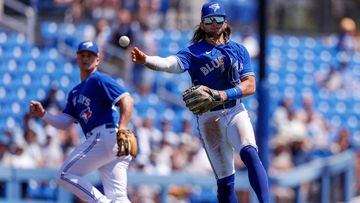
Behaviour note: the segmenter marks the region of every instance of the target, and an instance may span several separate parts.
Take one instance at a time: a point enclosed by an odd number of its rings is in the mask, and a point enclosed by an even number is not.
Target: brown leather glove
[[[138,149],[136,137],[134,133],[130,130],[126,129],[119,129],[117,133],[117,134],[118,154],[116,155],[120,157],[122,156],[126,156],[130,154],[131,155],[135,158],[136,158]]]
[[[183,99],[186,105],[186,107],[196,115],[199,115],[203,113],[207,112],[213,108],[223,103],[219,91],[215,90],[212,89],[202,85],[198,85],[190,88],[186,90],[182,93]]]

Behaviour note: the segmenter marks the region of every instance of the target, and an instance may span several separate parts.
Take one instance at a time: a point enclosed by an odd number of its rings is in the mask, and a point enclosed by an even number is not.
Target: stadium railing
[[[321,189],[320,193],[321,199],[321,203],[326,203],[331,202],[330,197],[330,186],[331,188],[330,178],[337,175],[344,174],[344,202],[349,202],[354,195],[353,184],[354,186],[354,162],[355,156],[353,150],[348,150],[337,155],[322,159],[318,159],[298,167],[293,170],[279,174],[275,177],[270,177],[270,184],[295,189],[295,203],[307,202],[302,195],[300,187],[304,183],[319,180],[321,180]],[[5,197],[0,198],[0,202],[24,202],[28,203],[63,202],[72,202],[72,196],[69,192],[59,187],[56,195],[56,200],[51,200],[21,199],[21,183],[31,180],[44,181],[54,180],[56,176],[56,170],[52,169],[19,169],[0,167],[0,182],[5,182]],[[168,194],[168,189],[169,185],[197,185],[203,187],[216,187],[216,180],[210,175],[192,175],[188,173],[175,173],[167,176],[161,175],[150,175],[139,172],[130,171],[128,174],[128,182],[129,186],[136,186],[145,184],[150,185],[157,185],[161,186],[161,202],[166,202]],[[241,171],[236,174],[236,190],[250,190],[250,185],[248,181],[246,171]],[[87,176],[87,179],[94,183],[99,183],[99,178],[97,173],[93,173]],[[256,198],[253,192],[250,192],[250,202],[256,202]]]
[[[32,7],[28,6],[20,1],[8,0],[4,0],[2,5],[0,5],[0,18],[0,23],[18,32],[23,33],[27,35],[27,40],[31,43],[33,43],[35,39],[35,35],[34,34],[35,30],[36,18],[36,13],[34,9]],[[4,9],[5,6],[10,8],[22,16],[24,16],[24,20],[5,14]]]

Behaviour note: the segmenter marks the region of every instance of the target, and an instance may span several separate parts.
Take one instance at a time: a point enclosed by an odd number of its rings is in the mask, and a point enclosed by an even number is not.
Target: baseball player
[[[39,117],[59,129],[65,129],[75,122],[79,123],[87,139],[71,153],[64,162],[57,176],[57,183],[63,187],[69,190],[82,200],[86,202],[117,202],[126,203],[130,202],[127,196],[127,169],[132,157],[127,153],[122,154],[123,146],[119,146],[118,133],[127,130],[133,110],[133,99],[127,91],[108,75],[102,73],[97,70],[100,61],[98,47],[94,42],[88,41],[84,41],[78,45],[77,54],[77,64],[80,70],[81,82],[71,90],[68,96],[66,107],[60,115],[53,115],[45,110],[39,102],[35,101],[31,101],[30,106],[30,115]],[[98,191],[90,182],[83,178],[83,176],[95,170],[98,169],[104,189],[105,195]],[[114,107],[119,106],[120,110]]]
[[[201,11],[201,21],[192,38],[192,45],[179,51],[176,55],[172,55],[164,58],[157,56],[149,56],[136,47],[132,51],[132,61],[137,64],[143,64],[153,70],[174,73],[181,73],[188,70],[194,87],[183,93],[183,98],[187,106],[197,117],[199,133],[216,178],[218,187],[217,194],[219,202],[237,202],[234,186],[234,163],[233,152],[239,153],[241,158],[248,170],[249,181],[260,202],[269,202],[269,190],[267,174],[259,158],[253,129],[247,111],[242,102],[242,98],[254,94],[255,90],[255,77],[250,62],[249,54],[245,47],[235,42],[230,40],[231,28],[228,24],[225,11],[221,2],[212,1],[204,4]],[[205,97],[210,98],[210,102],[196,102]]]

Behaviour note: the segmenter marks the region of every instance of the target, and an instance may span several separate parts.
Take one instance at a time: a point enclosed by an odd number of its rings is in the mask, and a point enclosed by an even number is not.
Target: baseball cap
[[[85,41],[81,42],[78,46],[77,53],[81,52],[82,51],[88,51],[94,53],[97,57],[99,54],[98,46],[94,42],[90,41]]]
[[[201,15],[201,19],[203,19],[207,17],[214,16],[222,16],[226,17],[226,15],[225,11],[224,6],[221,2],[217,1],[212,1],[207,3],[206,3],[202,6]]]

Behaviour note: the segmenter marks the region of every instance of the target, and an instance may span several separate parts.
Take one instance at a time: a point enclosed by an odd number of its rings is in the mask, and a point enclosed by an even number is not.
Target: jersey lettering
[[[239,72],[241,72],[243,69],[243,63],[239,63],[237,59],[234,63],[232,58],[231,57],[231,64],[232,68]]]
[[[217,58],[213,61],[212,61],[209,63],[205,64],[205,66],[201,67],[200,68],[200,69],[204,75],[205,76],[207,75],[214,70],[218,68],[223,68],[224,66],[224,61],[223,57],[219,57]]]
[[[77,103],[83,104],[84,105],[88,107],[89,105],[90,107],[90,104],[91,100],[85,96],[80,94],[78,98]]]

